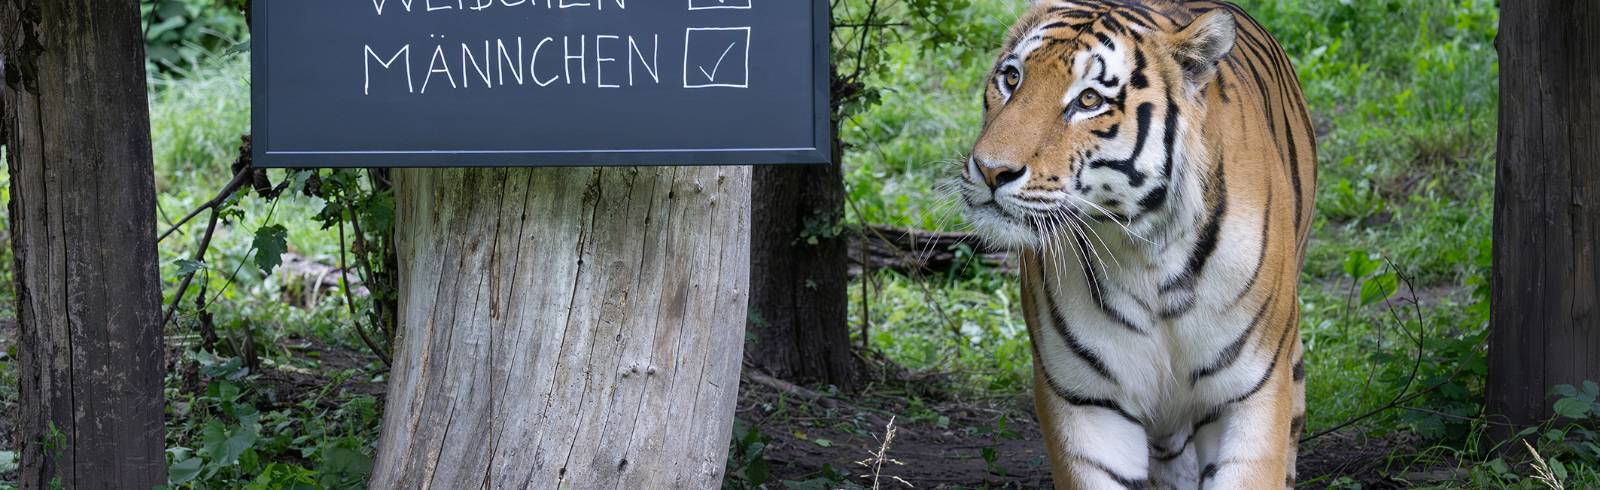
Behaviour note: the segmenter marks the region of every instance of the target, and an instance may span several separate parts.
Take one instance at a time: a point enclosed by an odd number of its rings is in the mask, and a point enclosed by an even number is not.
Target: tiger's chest
[[[1112,257],[1090,245],[1059,256],[1039,254],[1024,262],[1024,291],[1037,361],[1051,384],[1083,399],[1107,402],[1141,422],[1152,437],[1181,433],[1235,399],[1250,393],[1268,368],[1273,353],[1262,350],[1260,319],[1269,302],[1249,295],[1243,272],[1260,267],[1249,260],[1252,250],[1243,245],[1229,247],[1212,260],[1206,273],[1185,275],[1181,257],[1155,257],[1154,261]]]

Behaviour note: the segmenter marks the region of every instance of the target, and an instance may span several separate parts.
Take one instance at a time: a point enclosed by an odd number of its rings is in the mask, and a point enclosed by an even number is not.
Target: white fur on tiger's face
[[[1298,275],[1312,212],[1315,175],[1315,140],[1293,68],[1277,43],[1243,11],[1223,1],[1047,0],[1039,2],[1012,27],[986,89],[984,127],[957,179],[969,222],[989,241],[1022,252],[1024,306],[1035,352],[1036,404],[1048,441],[1058,488],[1140,488],[1144,487],[1277,488],[1292,484],[1296,442],[1303,427],[1303,370],[1298,328]]]

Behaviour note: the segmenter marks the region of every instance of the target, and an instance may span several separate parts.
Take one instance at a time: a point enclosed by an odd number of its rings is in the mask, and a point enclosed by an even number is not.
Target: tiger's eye
[[[1016,68],[1008,67],[1004,74],[1006,86],[1010,89],[1015,89],[1020,84],[1021,78],[1021,74]]]
[[[1084,109],[1094,109],[1099,107],[1104,102],[1104,98],[1097,92],[1091,89],[1085,89],[1080,95],[1078,102],[1079,106]]]

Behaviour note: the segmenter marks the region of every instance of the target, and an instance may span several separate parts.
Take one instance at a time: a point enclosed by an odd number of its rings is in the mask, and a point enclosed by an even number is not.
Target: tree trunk
[[[167,483],[163,432],[161,302],[155,242],[155,198],[143,45],[137,1],[20,1],[0,1],[0,41],[5,62],[4,127],[12,179],[11,210],[19,318],[21,488],[149,488]]]
[[[1504,3],[1499,43],[1501,96],[1492,293],[1492,333],[1489,344],[1488,410],[1497,420],[1527,427],[1551,416],[1549,389],[1558,384],[1578,385],[1585,380],[1600,381],[1600,248],[1600,6],[1581,0],[1524,0]]]
[[[721,484],[737,394],[747,300],[750,169],[746,167],[687,167],[675,168],[396,170],[401,328],[372,488],[716,488]]]
[[[821,382],[848,389],[854,386],[855,374],[847,321],[848,260],[847,235],[842,232],[845,196],[839,163],[833,165],[796,167],[772,166],[755,168],[753,187],[751,270],[752,284],[748,330],[751,335],[750,362],[779,378],[799,382]],[[835,162],[840,162],[843,156],[837,140],[833,151]]]

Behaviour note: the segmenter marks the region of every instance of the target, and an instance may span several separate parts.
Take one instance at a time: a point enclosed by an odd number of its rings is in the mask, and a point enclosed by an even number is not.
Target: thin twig
[[[174,298],[164,314],[163,321],[163,329],[171,322],[189,287],[194,277],[200,270],[196,270],[187,273],[181,282]],[[220,218],[220,210],[213,209],[205,232],[200,242],[199,247],[194,256],[195,261],[203,264],[205,255],[214,236],[215,231]]]
[[[237,172],[231,181],[213,198],[195,209],[183,218],[179,220],[157,238],[158,244],[202,212],[208,209],[215,209],[223,203],[247,183],[252,172],[252,168],[246,167]]]
[[[235,284],[239,275],[244,267],[250,260],[253,255],[259,253],[258,249],[252,246],[242,259],[239,264],[222,287],[213,297],[210,303],[214,303],[220,300],[223,294]],[[271,205],[263,223],[270,223],[275,214],[278,198],[274,197],[271,201]]]
[[[932,306],[935,312],[947,326],[959,345],[966,341],[965,335],[961,332],[960,327],[945,311],[939,298],[935,297],[918,269],[914,268],[910,270],[914,284],[918,286],[928,304]],[[846,191],[847,202],[856,213],[858,219],[864,215],[853,197],[849,197],[851,193]],[[878,230],[869,226],[862,226],[885,242],[892,242]],[[903,251],[896,249],[895,253],[901,256],[902,260],[910,261],[915,260]]]
[[[1304,443],[1338,431],[1365,419],[1372,417],[1388,410],[1394,409],[1410,401],[1432,392],[1443,386],[1446,382],[1439,382],[1427,388],[1396,399],[1395,401],[1352,418],[1332,427],[1302,438],[1299,442]]]
[[[360,224],[359,215],[354,209],[348,209],[356,248],[362,252],[357,258],[357,265],[360,269],[367,284],[380,290],[387,287],[386,283],[382,283],[374,274],[369,258],[372,252],[370,245],[365,239],[365,234]],[[393,342],[394,332],[393,324],[384,317],[383,311],[378,303],[386,296],[377,295],[374,297],[373,308],[377,320],[374,326],[384,332],[389,342]]]
[[[1425,327],[1419,302],[1410,300],[1418,325],[1415,339],[1417,347],[1417,353],[1412,369],[1400,391],[1390,402],[1365,413],[1349,419],[1333,427],[1302,438],[1301,444],[1344,428],[1391,409],[1406,408],[1401,405],[1437,389],[1446,383],[1442,381],[1416,393],[1409,393],[1420,371],[1420,367],[1426,352],[1425,345],[1426,336]],[[1400,282],[1410,290],[1415,291],[1414,286],[1409,276],[1402,271],[1393,261],[1385,257],[1385,261],[1396,274]],[[1392,319],[1401,326],[1401,331],[1410,336],[1410,332],[1404,329],[1403,322],[1395,311],[1395,307],[1391,304],[1388,311]]]
[[[362,326],[360,316],[355,307],[355,301],[350,289],[345,258],[347,245],[344,228],[344,220],[340,219],[338,226],[338,232],[340,241],[339,264],[339,271],[341,278],[341,286],[354,327],[361,339],[376,356],[383,362],[386,367],[392,367],[391,360],[387,352],[379,347]],[[356,213],[350,212],[352,216]]]

